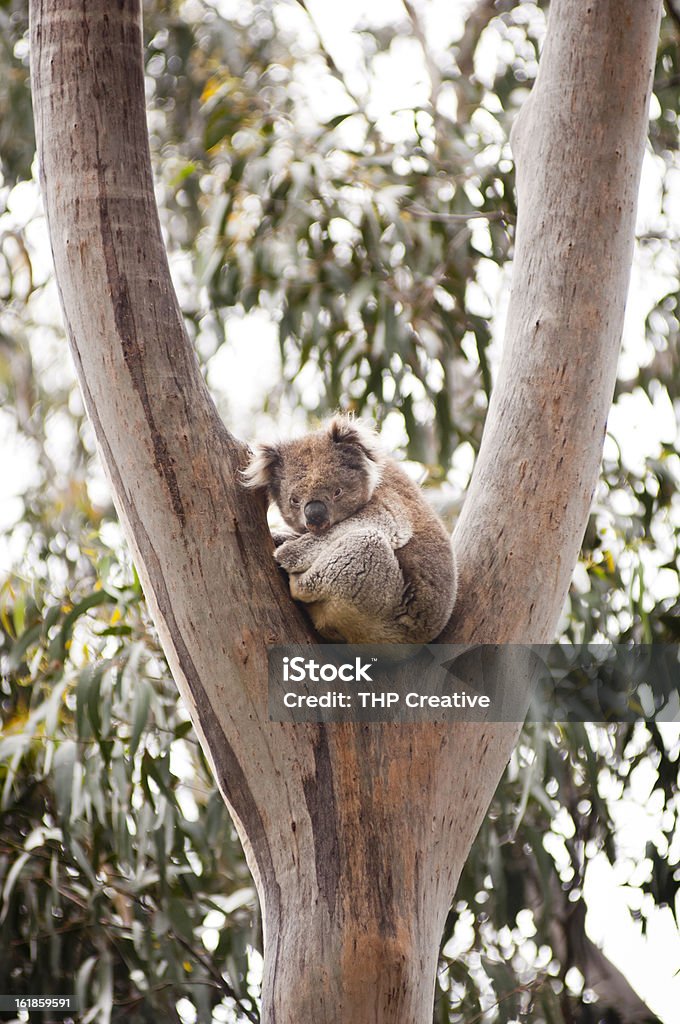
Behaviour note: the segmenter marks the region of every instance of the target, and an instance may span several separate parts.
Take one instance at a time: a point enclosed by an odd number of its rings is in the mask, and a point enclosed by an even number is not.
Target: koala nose
[[[328,521],[328,512],[325,504],[320,501],[310,501],[304,507],[305,520],[308,526],[319,527],[325,525]]]

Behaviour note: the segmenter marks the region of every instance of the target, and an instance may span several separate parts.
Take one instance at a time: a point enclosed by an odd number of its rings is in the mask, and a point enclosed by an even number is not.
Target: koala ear
[[[249,488],[267,488],[270,492],[274,490],[282,469],[282,451],[280,445],[266,444],[260,444],[255,447],[251,460],[247,467],[240,473],[242,485]]]
[[[359,450],[365,461],[365,468],[369,475],[371,487],[371,493],[380,481],[385,461],[385,455],[381,447],[378,436],[374,431],[350,416],[344,415],[336,415],[328,425],[328,435],[335,444],[348,445]]]
[[[328,423],[328,433],[333,442],[341,444],[350,444],[360,447],[368,457],[376,461],[381,461],[383,457],[378,436],[372,429],[349,415],[338,414]]]

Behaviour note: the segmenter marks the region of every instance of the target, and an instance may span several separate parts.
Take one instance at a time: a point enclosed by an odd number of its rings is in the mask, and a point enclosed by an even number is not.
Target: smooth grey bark
[[[518,215],[512,286],[502,360],[485,425],[481,451],[455,536],[461,564],[461,600],[449,634],[479,640],[542,642],[552,639],[581,543],[598,474],[608,412],[613,395],[633,247],[635,219],[655,50],[662,5],[658,0],[588,2],[561,0],[553,3],[537,81],[514,126],[512,139],[517,171]]]
[[[493,723],[447,726],[278,725],[267,721],[266,644],[313,641],[311,628],[290,598],[273,562],[263,503],[236,483],[248,451],[222,425],[198,370],[171,284],[154,198],[146,131],[139,0],[31,0],[32,82],[42,186],[66,327],[84,398],[116,502],[169,663],[238,827],[262,902],[265,936],[264,1021],[280,1024],[411,1024],[430,1020],[439,940],[459,873],[515,741],[519,726]],[[445,637],[452,641],[551,640],[580,544],[597,475],[607,411],[611,400],[631,253],[635,209],[661,0],[555,0],[538,82],[516,130],[520,218],[505,352],[472,484],[456,534],[461,572],[461,600]]]

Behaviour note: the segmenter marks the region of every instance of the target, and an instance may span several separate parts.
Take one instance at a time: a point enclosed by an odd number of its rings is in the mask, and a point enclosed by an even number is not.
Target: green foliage
[[[2,72],[0,79],[0,170],[5,183],[11,184],[30,177],[35,148],[29,86],[26,61],[27,51],[27,4],[21,0],[4,0],[0,5],[0,65]]]
[[[174,28],[153,34],[149,51],[154,90],[152,102],[173,142],[159,141],[159,163],[168,209],[182,209],[175,243],[187,247],[217,324],[235,307],[247,312],[260,305],[270,310],[277,324],[284,380],[293,399],[317,416],[341,406],[381,418],[393,408],[403,415],[411,456],[444,464],[461,438],[479,442],[479,417],[471,417],[466,399],[475,387],[488,394],[490,383],[487,354],[491,334],[487,320],[470,309],[469,290],[484,259],[502,267],[508,257],[515,214],[505,106],[513,112],[522,89],[498,88],[493,101],[481,87],[474,90],[478,117],[461,126],[453,116],[433,112],[429,104],[408,112],[408,129],[397,143],[390,139],[387,126],[372,116],[325,51],[310,54],[297,42],[300,20],[280,17],[289,4],[258,3],[228,28],[213,11],[202,25],[200,44],[188,55]],[[336,116],[323,117],[301,97],[299,66],[317,63],[324,56],[339,96]],[[365,75],[396,40],[367,27],[363,32]],[[193,106],[185,102],[184,69],[195,87]],[[449,104],[455,104],[457,83],[443,82]],[[412,32],[406,23],[396,26],[397,41]],[[314,400],[303,383],[315,376]],[[166,106],[179,92],[180,110]],[[182,71],[167,73],[174,62]]]
[[[235,1019],[252,1019],[254,1002],[248,988],[249,949],[258,943],[254,892],[234,830],[188,722],[177,703],[176,692],[145,616],[138,584],[72,596],[57,603],[42,591],[16,581],[5,584],[0,611],[6,672],[2,688],[2,736],[0,746],[0,936],[5,951],[0,966],[0,989],[17,994],[76,992],[88,1018],[98,1021],[176,1019],[176,1002],[187,996],[205,1021],[219,1002],[237,1008]]]
[[[647,802],[658,809],[659,829],[636,870],[647,875],[641,891],[651,894],[655,906],[669,906],[679,922],[677,854],[669,864],[669,849],[679,826],[677,729],[674,744],[653,725],[598,727],[572,722],[547,729],[543,724],[527,725],[466,864],[445,932],[440,980],[443,992],[436,1021],[471,1024],[484,1009],[497,1004],[498,1020],[509,1024],[515,1020],[558,1022],[600,1020],[587,1016],[584,1003],[566,976],[572,967],[586,974],[593,946],[584,934],[585,905],[583,892],[587,865],[600,853],[614,866],[625,859],[617,848],[612,808],[617,801],[633,800],[636,768],[654,766]],[[644,926],[651,901],[631,914]]]

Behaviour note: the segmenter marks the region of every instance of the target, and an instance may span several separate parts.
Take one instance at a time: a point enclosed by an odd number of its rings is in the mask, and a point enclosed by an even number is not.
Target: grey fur
[[[346,416],[337,416],[320,431],[289,442],[259,446],[243,475],[245,487],[266,487],[271,500],[276,503],[294,536],[279,542],[273,556],[288,573],[291,596],[305,604],[317,631],[329,640],[357,643],[410,643],[431,641],[441,632],[453,612],[458,577],[452,547],[445,528],[420,491],[397,464],[380,450],[377,435]],[[326,520],[316,528],[306,520],[305,509],[312,505],[325,509]]]

